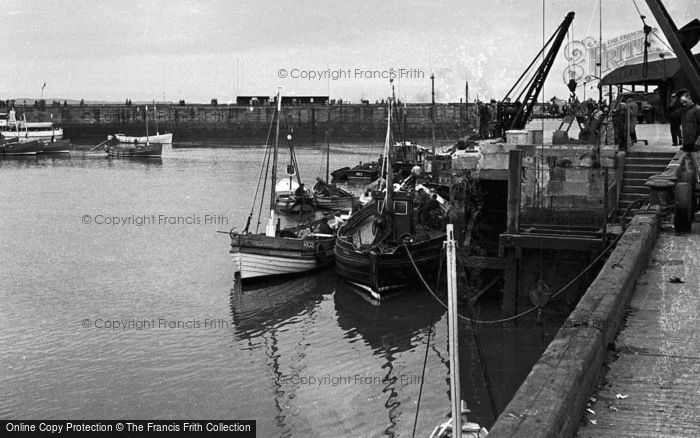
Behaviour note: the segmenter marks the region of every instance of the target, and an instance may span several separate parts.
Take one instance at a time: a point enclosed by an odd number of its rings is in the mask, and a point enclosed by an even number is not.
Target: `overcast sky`
[[[414,74],[396,81],[397,92],[403,101],[430,101],[430,72],[435,73],[437,101],[457,101],[464,96],[465,81],[469,80],[470,98],[502,98],[541,47],[543,32],[543,0],[436,1],[392,0],[361,1],[251,0],[243,1],[123,0],[0,0],[3,22],[2,62],[0,66],[0,98],[39,97],[45,81],[44,97],[118,101],[139,100],[206,102],[216,97],[221,104],[235,99],[236,95],[273,95],[280,84],[287,95],[327,95],[356,102],[363,98],[374,101],[390,94],[387,78],[359,79],[355,69],[386,71],[403,69]],[[569,39],[598,38],[598,0],[544,0],[544,31],[548,39],[569,10],[577,13]],[[641,29],[642,23],[632,0],[603,0],[603,41]],[[665,4],[679,27],[700,15],[698,0],[665,0]],[[567,96],[562,74],[567,62],[561,52],[545,87],[545,96]],[[351,72],[336,80],[291,78],[310,71]],[[652,27],[657,25],[644,0],[635,0]]]

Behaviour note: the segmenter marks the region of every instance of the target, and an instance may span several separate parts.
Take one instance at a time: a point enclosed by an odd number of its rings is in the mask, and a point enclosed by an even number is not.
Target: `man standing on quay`
[[[700,107],[695,103],[693,98],[688,90],[683,89],[678,92],[679,99],[684,109],[682,120],[683,144],[682,149],[687,152],[692,152],[700,150]]]

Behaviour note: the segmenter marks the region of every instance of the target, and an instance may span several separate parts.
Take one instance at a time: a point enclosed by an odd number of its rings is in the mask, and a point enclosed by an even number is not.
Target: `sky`
[[[0,99],[42,97],[49,99],[83,99],[91,101],[179,101],[208,103],[214,97],[221,103],[235,101],[237,95],[274,95],[280,85],[284,95],[323,95],[354,102],[380,100],[391,94],[388,77],[394,72],[396,96],[404,102],[430,102],[430,75],[435,74],[436,102],[458,102],[465,97],[465,82],[469,83],[469,100],[502,98],[542,47],[543,35],[548,39],[570,10],[577,14],[564,44],[590,37],[597,42],[601,22],[603,41],[641,30],[642,22],[632,0],[446,0],[442,1],[388,0],[275,0],[69,0],[0,0],[4,27],[3,61],[0,65]],[[545,86],[544,95],[565,97],[569,94],[564,84],[564,70],[570,65],[561,49]],[[679,28],[693,18],[700,18],[700,4],[695,0],[665,0],[665,5]],[[644,0],[634,0],[649,24],[658,27]],[[581,80],[578,95],[595,90],[595,79],[584,86]],[[602,23],[599,19],[598,4],[602,2]]]

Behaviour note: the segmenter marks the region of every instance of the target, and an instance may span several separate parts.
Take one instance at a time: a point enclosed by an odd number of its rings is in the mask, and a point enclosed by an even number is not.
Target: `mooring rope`
[[[564,292],[594,266],[609,250],[614,247],[621,238],[624,233],[622,233],[609,245],[586,267],[576,276],[549,298],[548,302],[556,298]],[[533,306],[532,308],[510,317],[494,320],[477,320],[457,313],[457,316],[461,319],[468,322],[478,324],[500,324],[513,321],[544,307]],[[424,286],[429,292],[443,308],[448,309],[447,304],[442,301],[430,287],[425,280],[414,260],[410,251],[404,241],[402,243],[415,270]]]
[[[427,337],[426,349],[425,351],[421,377],[417,402],[416,410],[414,418],[414,422],[413,426],[412,437],[415,437],[415,435],[417,424],[424,382],[425,373],[427,365],[428,354],[430,346],[430,342],[434,323],[434,315],[431,315],[431,324],[429,325],[429,329]]]

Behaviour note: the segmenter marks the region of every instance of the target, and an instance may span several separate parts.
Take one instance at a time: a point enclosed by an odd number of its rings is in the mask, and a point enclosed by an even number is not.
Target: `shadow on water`
[[[243,284],[238,291],[234,284],[230,292],[230,308],[236,332],[237,339],[249,339],[277,327],[283,326],[285,322],[294,317],[307,314],[323,300],[323,296],[332,292],[334,283],[336,279],[333,270],[329,268],[321,271],[299,275],[253,281],[248,284]]]
[[[384,405],[388,418],[388,424],[383,432],[384,436],[394,437],[398,434],[396,430],[399,417],[411,406],[401,407],[401,401],[411,397],[399,393],[407,387],[403,384],[406,378],[394,364],[399,353],[407,352],[425,344],[432,324],[441,318],[445,311],[431,298],[417,291],[408,291],[404,294],[376,305],[369,303],[347,284],[339,280],[334,298],[338,325],[344,330],[346,339],[359,335],[372,348],[374,355],[382,358],[381,370],[383,387],[382,392],[385,398]]]

